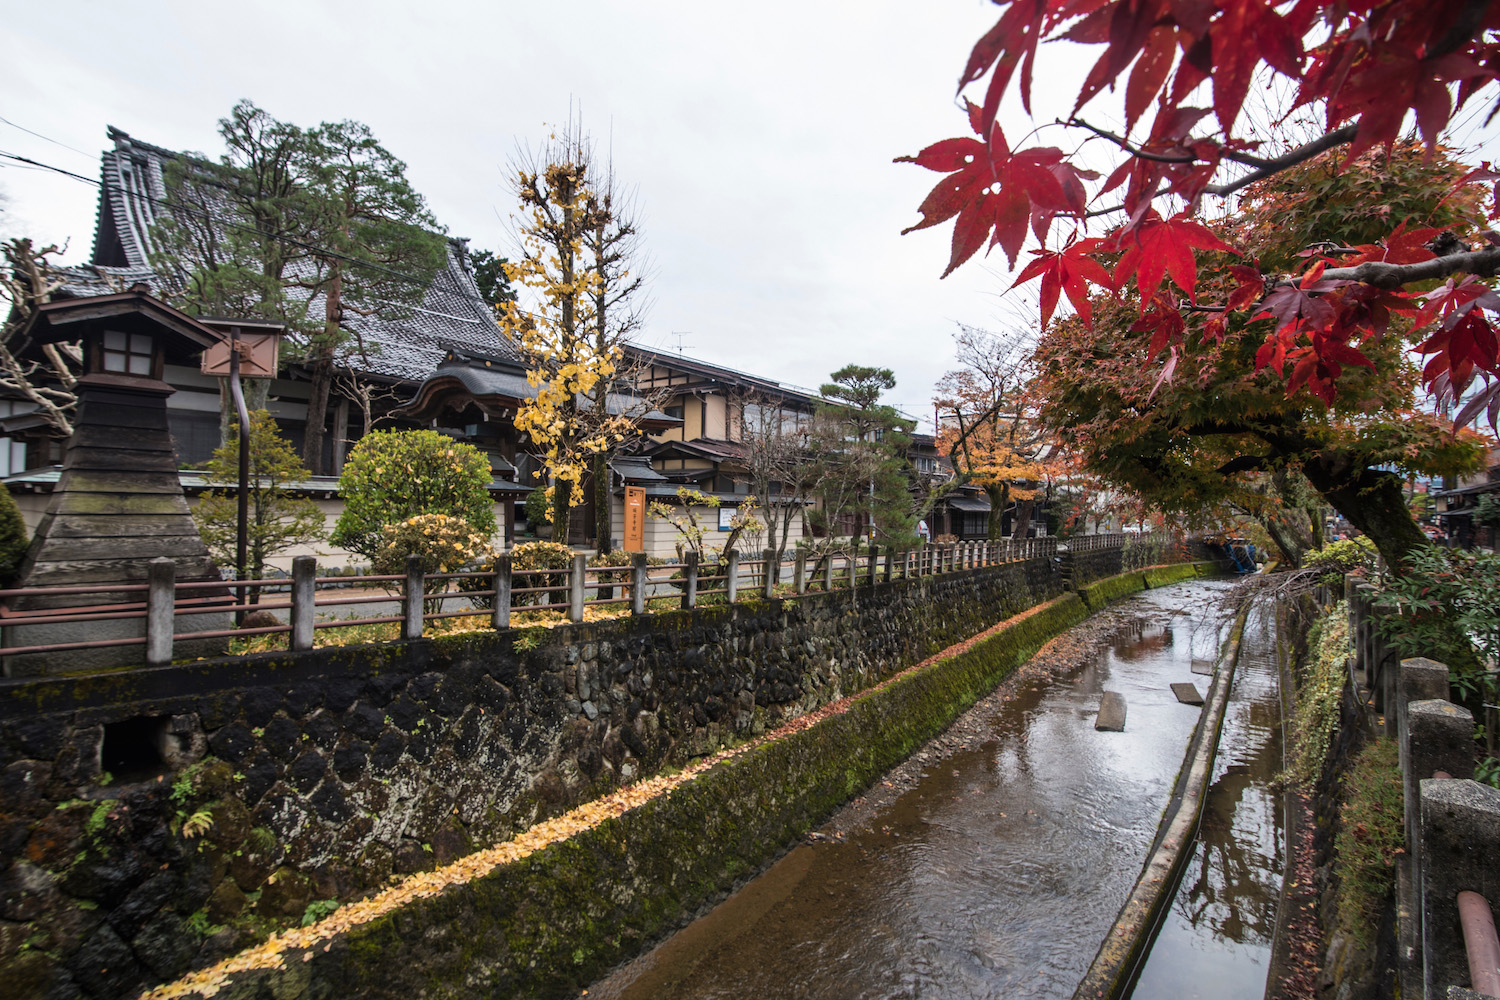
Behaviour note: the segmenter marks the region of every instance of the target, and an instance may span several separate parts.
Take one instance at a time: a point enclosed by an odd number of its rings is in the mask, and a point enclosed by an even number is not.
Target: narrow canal
[[[904,998],[1071,997],[1142,867],[1200,709],[1178,703],[1168,684],[1190,680],[1206,691],[1208,678],[1191,672],[1194,659],[1212,660],[1227,629],[1227,581],[1195,581],[1141,594],[1110,609],[1083,629],[1108,629],[1101,649],[1070,670],[1054,673],[1025,669],[923,750],[739,892],[646,955],[588,989],[593,998]],[[1235,685],[1210,811],[1206,852],[1200,843],[1163,931],[1163,946],[1141,971],[1136,997],[1256,995],[1263,989],[1263,967],[1252,991],[1226,992],[1226,980],[1249,976],[1240,966],[1263,966],[1274,918],[1280,818],[1266,785],[1280,765],[1279,748],[1266,749],[1266,735],[1276,730],[1276,674],[1273,655],[1263,669]],[[1097,732],[1092,725],[1103,690],[1120,691],[1129,705],[1125,732]],[[1227,949],[1238,963],[1220,979],[1216,956]]]
[[[1283,801],[1272,782],[1284,768],[1280,668],[1274,616],[1257,603],[1247,620],[1216,761],[1195,848],[1183,875],[1173,905],[1163,919],[1151,952],[1143,963],[1132,995],[1135,1000],[1172,1000],[1201,997],[1228,1000],[1256,1000],[1263,996],[1277,915],[1286,840]]]

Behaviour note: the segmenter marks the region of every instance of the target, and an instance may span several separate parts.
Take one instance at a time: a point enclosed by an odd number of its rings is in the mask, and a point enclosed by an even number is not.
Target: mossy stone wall
[[[958,656],[939,661],[855,700],[849,710],[721,764],[684,787],[517,863],[414,904],[339,936],[326,948],[286,955],[286,971],[238,975],[220,996],[242,1000],[274,994],[281,1000],[309,997],[566,997],[731,891],[736,881],[767,863],[956,718],[1045,643],[1114,597],[1203,574],[1202,566],[1183,565],[1127,574],[1061,597]]]
[[[665,765],[679,764],[875,683],[933,653],[1061,592],[1062,579],[1049,559],[1035,560],[786,600],[758,601],[583,625],[193,662],[157,668],[0,682],[0,981],[22,984],[15,995],[123,996],[221,956],[299,919],[315,901],[353,898],[402,875],[444,863]],[[158,774],[106,775],[110,739],[149,740],[162,758]],[[212,826],[190,838],[193,817]]]

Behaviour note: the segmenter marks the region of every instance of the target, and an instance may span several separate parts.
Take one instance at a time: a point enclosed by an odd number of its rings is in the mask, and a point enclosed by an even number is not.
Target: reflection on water
[[[989,714],[991,740],[979,749],[933,758],[919,784],[843,841],[799,847],[730,899],[646,956],[590,989],[590,998],[888,998],[1069,997],[1141,869],[1199,711],[1177,703],[1167,684],[1192,679],[1191,660],[1215,655],[1219,637],[1218,601],[1228,584],[1193,582],[1143,594],[1129,602],[1148,622],[1071,678],[1036,682]],[[1226,927],[1262,924],[1235,898],[1240,881],[1206,877],[1203,890],[1188,906]],[[1129,707],[1125,733],[1094,731],[1093,716],[1103,688],[1124,693]],[[1236,857],[1208,865],[1244,865],[1229,833],[1221,853]]]
[[[1204,816],[1192,858],[1132,994],[1135,1000],[1202,997],[1251,1000],[1262,996],[1277,914],[1285,839],[1282,802],[1270,783],[1283,766],[1276,638],[1272,616],[1252,613],[1247,625]]]

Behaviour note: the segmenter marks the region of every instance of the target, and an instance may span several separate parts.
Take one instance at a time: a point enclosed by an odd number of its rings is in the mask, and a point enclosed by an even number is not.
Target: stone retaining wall
[[[309,948],[285,954],[283,968],[233,974],[217,995],[227,999],[320,997],[569,997],[615,964],[640,952],[731,890],[737,881],[767,863],[928,739],[936,735],[1045,643],[1105,603],[1104,589],[1086,587],[1061,597],[956,656],[934,663],[854,701],[847,711],[720,764],[673,792],[473,881],[464,882]],[[1204,573],[1203,565],[1152,568],[1106,581],[1115,595],[1172,583]]]
[[[842,592],[542,629],[205,661],[116,673],[0,682],[0,976],[17,996],[68,995],[119,997],[235,950],[317,911],[316,901],[350,899],[403,875],[445,863],[629,780],[690,759],[874,683],[930,654],[1061,592],[1061,578],[1049,560],[1039,559]]]

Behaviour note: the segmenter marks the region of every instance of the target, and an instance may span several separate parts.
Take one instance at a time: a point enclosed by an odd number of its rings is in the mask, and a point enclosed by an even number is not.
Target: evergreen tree
[[[309,478],[309,474],[267,410],[261,409],[251,413],[247,540],[247,578],[262,579],[267,559],[288,549],[321,541],[326,535],[324,514],[314,500],[292,496],[289,484]],[[215,451],[205,470],[210,483],[233,488],[214,488],[204,494],[192,512],[205,545],[221,565],[234,565],[237,555],[237,539],[239,427],[235,424],[227,441]]]
[[[894,407],[878,402],[882,394],[896,385],[892,370],[851,364],[833,373],[820,390],[826,401],[815,415],[808,443],[817,462],[811,494],[819,503],[808,517],[835,538],[861,521],[873,527],[873,539],[877,544],[904,545],[914,540],[914,516],[910,485],[911,479],[907,453],[916,422],[901,415]]]
[[[509,263],[508,258],[497,256],[489,250],[470,251],[469,258],[477,287],[487,303],[498,309],[508,303],[516,300],[516,292],[511,286],[504,267]]]
[[[23,517],[13,497],[7,488],[0,486],[0,585],[11,586],[19,571],[29,546],[31,535],[25,524]]]
[[[424,202],[405,177],[405,164],[380,145],[366,125],[348,120],[307,129],[279,120],[244,100],[219,125],[227,151],[218,161],[182,156],[168,165],[166,211],[155,227],[157,268],[182,280],[184,308],[193,313],[257,316],[285,322],[293,350],[310,369],[311,384],[302,460],[312,470],[323,469],[329,398],[337,370],[366,350],[358,335],[357,320],[370,316],[398,317],[422,298],[446,260],[445,240]]]

